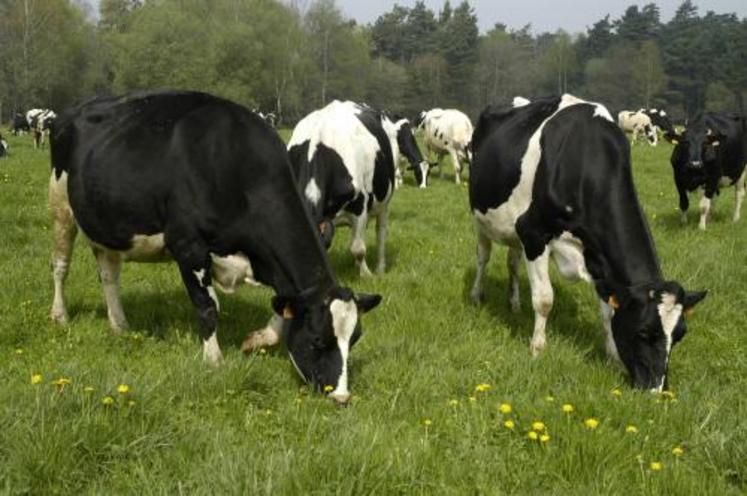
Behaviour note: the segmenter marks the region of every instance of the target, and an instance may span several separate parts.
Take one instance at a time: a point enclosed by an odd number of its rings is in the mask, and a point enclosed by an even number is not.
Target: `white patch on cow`
[[[193,273],[201,287],[205,288],[204,279],[206,273],[205,269],[202,269],[198,270],[193,270]]]
[[[304,192],[306,197],[314,206],[318,206],[318,204],[321,198],[321,192],[316,182],[315,178],[312,177],[308,183],[306,187]]]
[[[584,248],[580,240],[568,232],[565,232],[550,242],[551,253],[559,271],[564,277],[575,282],[579,280],[591,283],[592,279],[586,267],[583,252]]]
[[[150,262],[169,261],[171,257],[166,248],[163,233],[158,233],[153,235],[134,235],[130,242],[131,248],[120,253],[124,261],[144,262]]]
[[[663,117],[666,117],[667,114],[666,113],[664,110],[662,110],[658,113]]]
[[[701,200],[699,205],[701,214],[700,216],[699,227],[702,230],[706,230],[707,222],[711,214],[712,200],[704,196]]]
[[[203,341],[203,359],[207,361],[213,365],[218,365],[222,359],[222,354],[217,339],[217,335],[214,331],[208,339]]]
[[[336,337],[339,349],[342,356],[342,370],[335,390],[330,393],[330,396],[342,402],[347,401],[350,395],[348,388],[348,357],[350,345],[350,341],[354,332],[358,319],[358,314],[357,307],[354,301],[346,301],[335,299],[330,305],[330,311],[332,316],[333,330]]]
[[[658,114],[659,113],[658,110],[654,108],[655,109],[651,109],[650,112],[650,113],[654,114]]]
[[[678,303],[675,295],[668,293],[662,293],[661,302],[658,306],[658,311],[666,341],[666,362],[668,363],[673,341],[672,335],[679,321],[683,311],[682,303]],[[662,376],[660,383],[654,390],[660,392],[663,388],[666,376]]]
[[[429,166],[428,162],[424,161],[419,164],[422,176],[421,182],[418,187],[422,189],[426,188],[427,184],[427,176],[429,168]]]
[[[214,284],[222,292],[228,294],[233,294],[239,285],[246,284],[257,286],[261,285],[255,280],[250,260],[241,252],[223,257],[221,257],[211,254],[212,263],[211,268],[211,272]]]
[[[598,103],[592,103],[595,107],[594,117],[600,117],[614,123],[615,122],[611,114],[607,108],[603,105]]]
[[[3,139],[0,139],[0,147],[4,148],[3,149],[3,154],[7,153],[9,146],[7,142]]]
[[[514,108],[518,108],[526,106],[532,103],[529,99],[519,96],[517,96],[513,98],[512,105]]]
[[[217,295],[213,286],[207,286],[207,291],[209,296],[214,303],[215,304],[216,310],[220,311],[220,305],[218,300]]]

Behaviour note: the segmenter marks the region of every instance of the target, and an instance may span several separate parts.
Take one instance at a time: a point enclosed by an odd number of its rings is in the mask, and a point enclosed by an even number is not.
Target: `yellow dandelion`
[[[41,374],[33,374],[31,377],[31,384],[33,385],[37,385],[43,382],[43,375]]]
[[[638,433],[638,428],[634,425],[628,425],[625,430],[626,433],[631,433],[633,434]]]
[[[540,442],[545,443],[549,442],[551,438],[550,435],[546,434],[542,434],[539,438]]]
[[[133,400],[129,400],[127,403],[127,405],[130,407],[132,407],[137,403]]]
[[[672,449],[672,454],[678,457],[684,454],[684,450],[681,446],[677,446]]]
[[[572,404],[565,403],[567,404],[563,404],[561,408],[564,413],[570,413],[574,412],[574,408]]]
[[[334,387],[330,385],[326,385],[325,387],[324,385],[324,391],[325,393],[329,393],[333,391],[334,389]]]
[[[459,401],[455,399],[451,399],[448,403],[450,407],[455,407],[459,405]]]
[[[551,403],[555,401],[555,398],[553,396],[549,395],[545,397],[545,401]]]
[[[584,422],[584,424],[587,428],[592,430],[596,429],[599,425],[599,420],[595,418],[587,418]]]
[[[15,355],[20,355],[24,354],[24,350],[20,348],[15,349]]]
[[[662,398],[665,400],[675,400],[675,394],[671,391],[662,391],[660,394],[661,398]]]
[[[621,397],[623,395],[622,390],[618,388],[614,388],[611,392],[612,395],[617,397]]]
[[[124,384],[119,384],[117,387],[117,392],[121,394],[126,394],[130,392],[130,388],[128,385]]]
[[[428,427],[432,425],[433,423],[431,419],[424,419],[423,421],[423,425],[426,427]]]
[[[643,455],[639,454],[635,457],[637,461],[637,462],[642,464],[644,461]]]
[[[491,389],[491,385],[486,383],[480,383],[482,384],[478,384],[475,388],[475,391],[479,393],[486,392]]]
[[[101,401],[103,405],[108,406],[113,405],[115,401],[113,397],[109,396],[105,396]]]
[[[650,469],[653,471],[661,471],[663,468],[663,463],[658,461],[652,461],[650,464]]]
[[[63,377],[61,377],[51,382],[53,383],[52,384],[62,389],[66,386],[71,384],[71,379]]]
[[[527,433],[527,437],[532,440],[537,440],[539,437],[538,433],[534,431],[530,431]]]
[[[504,414],[508,414],[512,412],[512,406],[508,403],[502,403],[499,407],[499,409],[500,413]]]
[[[543,422],[539,421],[534,421],[532,424],[532,430],[534,431],[541,432],[546,430],[546,426]]]
[[[469,399],[470,402],[477,402],[477,397],[474,396],[470,396]]]
[[[506,420],[503,424],[505,428],[512,430],[515,428],[515,423],[514,421],[509,419],[510,420]]]
[[[91,386],[87,386],[83,388],[83,391],[86,393],[92,393],[95,389],[95,388]]]

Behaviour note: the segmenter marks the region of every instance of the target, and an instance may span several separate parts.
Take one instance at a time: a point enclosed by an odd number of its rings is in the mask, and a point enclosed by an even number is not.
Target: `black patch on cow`
[[[384,202],[392,191],[394,186],[395,168],[391,146],[387,135],[382,126],[382,114],[371,109],[365,108],[356,116],[359,120],[374,137],[377,141],[379,145],[379,150],[376,155],[373,182],[373,197],[380,203]]]

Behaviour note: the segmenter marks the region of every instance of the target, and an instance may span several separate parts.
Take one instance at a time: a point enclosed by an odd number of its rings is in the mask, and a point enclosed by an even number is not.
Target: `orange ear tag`
[[[608,300],[607,304],[612,308],[615,309],[619,309],[620,306],[618,301],[615,295],[611,295]]]
[[[283,308],[283,316],[282,314],[283,319],[288,320],[294,319],[294,315],[289,305]]]

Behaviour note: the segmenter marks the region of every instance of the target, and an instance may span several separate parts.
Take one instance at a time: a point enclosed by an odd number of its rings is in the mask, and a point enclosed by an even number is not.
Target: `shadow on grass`
[[[348,248],[349,244],[349,235],[342,240],[338,241],[339,232],[336,236],[335,243],[332,248],[328,251],[328,255],[332,270],[339,280],[348,281],[354,284],[361,279],[354,259]],[[400,249],[396,244],[387,241],[386,260],[386,273],[396,269],[399,257]],[[369,269],[374,273],[374,277],[382,277],[375,273],[378,261],[376,244],[367,245],[367,250],[366,259]]]

